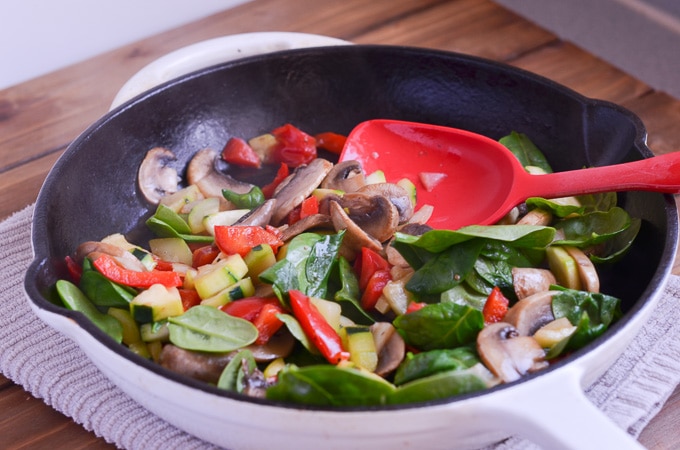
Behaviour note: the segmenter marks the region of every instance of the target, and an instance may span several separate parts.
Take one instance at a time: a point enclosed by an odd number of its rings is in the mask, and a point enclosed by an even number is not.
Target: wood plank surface
[[[0,91],[0,220],[34,201],[41,184],[52,165],[73,139],[106,112],[117,91],[127,79],[148,63],[169,52],[199,41],[230,34],[259,31],[293,31],[328,35],[361,44],[381,44],[418,46],[465,53],[504,62],[545,76],[566,85],[587,96],[617,102],[638,114],[648,129],[650,146],[657,155],[680,149],[680,101],[660,92],[656,92],[640,81],[488,0],[344,0],[255,0],[235,8],[126,46],[16,86]],[[109,448],[113,447],[27,393],[0,374],[0,448]],[[649,448],[673,448],[680,437],[680,394],[676,391],[642,435],[641,442]],[[677,262],[674,273],[680,273]]]

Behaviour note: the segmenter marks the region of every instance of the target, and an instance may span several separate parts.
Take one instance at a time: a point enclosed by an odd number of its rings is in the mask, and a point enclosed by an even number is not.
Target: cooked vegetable
[[[317,148],[339,153],[345,138],[328,132],[312,136],[289,124],[248,140],[231,138],[219,153],[208,149],[199,150],[188,164],[186,186],[162,196],[145,225],[157,236],[142,246],[118,234],[83,243],[64,259],[65,272],[76,284],[61,279],[55,287],[65,307],[81,312],[114,339],[136,353],[178,373],[245,395],[287,402],[332,406],[384,405],[438,400],[516,380],[597,339],[620,315],[620,300],[601,293],[596,264],[620,259],[635,238],[641,223],[616,206],[616,194],[550,199],[532,198],[497,225],[464,227],[458,230],[435,230],[427,225],[433,206],[424,204],[416,211],[417,191],[411,179],[389,184],[379,169],[368,175],[356,160],[335,164],[317,156]],[[513,133],[503,140],[532,174],[552,171],[542,154],[525,135]],[[152,149],[148,160],[169,157],[173,152]],[[447,173],[420,175],[431,186]],[[259,180],[240,179],[246,172]]]

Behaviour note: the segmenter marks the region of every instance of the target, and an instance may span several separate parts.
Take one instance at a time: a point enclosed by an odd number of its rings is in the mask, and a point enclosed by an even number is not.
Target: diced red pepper
[[[266,185],[261,189],[266,199],[272,198],[274,192],[278,186],[285,178],[289,176],[290,172],[288,165],[282,162],[272,182]]]
[[[382,269],[374,272],[370,278],[365,289],[364,288],[361,300],[361,305],[364,310],[369,311],[374,308],[381,295],[384,288],[391,279],[390,270]]]
[[[284,163],[291,167],[297,167],[304,164],[308,164],[317,157],[316,142],[313,137],[290,124],[286,124],[272,131],[277,141],[277,144],[274,149],[273,156],[274,161]]]
[[[301,205],[298,205],[289,212],[286,218],[286,222],[289,226],[295,223],[301,219]]]
[[[76,284],[79,284],[82,274],[82,267],[77,263],[75,261],[71,256],[66,256],[65,261],[67,269],[72,281]]]
[[[349,359],[349,353],[343,349],[341,339],[338,334],[313,304],[307,296],[301,292],[296,290],[289,291],[290,302],[293,313],[307,336],[330,364],[336,364]]]
[[[265,345],[269,340],[281,327],[284,323],[276,316],[284,312],[283,308],[278,304],[266,303],[268,304],[263,305],[259,313],[253,322],[258,331],[258,337],[255,342],[256,345]]]
[[[347,138],[346,136],[331,132],[324,132],[315,135],[316,144],[318,148],[321,148],[335,154],[341,154],[345,144]]]
[[[407,307],[406,312],[407,314],[413,312],[417,311],[421,309],[427,305],[427,303],[423,302],[410,302]]]
[[[220,250],[214,245],[207,245],[198,248],[192,252],[192,265],[195,269],[204,265],[211,264],[219,254]]]
[[[154,269],[164,271],[173,271],[174,269],[172,263],[161,259],[155,256],[154,257],[155,264]]]
[[[310,216],[314,215],[319,213],[319,203],[318,198],[312,195],[304,200],[301,204],[300,213],[300,219]]]
[[[168,271],[160,271],[156,270],[143,272],[126,269],[119,265],[114,258],[106,254],[101,254],[93,263],[94,267],[103,275],[110,280],[123,285],[140,288],[147,288],[155,284],[161,284],[167,287],[177,287],[182,286],[183,282],[180,275],[176,272]]]
[[[283,243],[279,236],[259,226],[225,226],[219,225],[214,228],[216,246],[223,252],[229,255],[237,253],[244,256],[253,248],[261,244],[269,244],[273,249],[276,252]]]
[[[279,305],[278,299],[271,297],[248,297],[227,303],[219,308],[223,311],[232,316],[241,318],[253,322],[264,305],[269,304]]]
[[[499,322],[503,320],[508,310],[509,301],[502,293],[499,287],[494,287],[487,299],[482,311],[485,323],[489,324]]]
[[[178,289],[181,298],[184,311],[186,311],[192,307],[200,304],[201,300],[199,295],[196,290],[192,289],[182,289]]]
[[[259,157],[250,145],[245,140],[236,137],[232,137],[227,142],[221,153],[222,159],[228,163],[244,167],[261,168],[261,161]]]
[[[366,247],[362,247],[361,254],[355,261],[354,269],[359,279],[359,286],[362,291],[365,290],[372,275],[378,270],[389,270],[390,266],[386,259],[384,258],[376,252]]]

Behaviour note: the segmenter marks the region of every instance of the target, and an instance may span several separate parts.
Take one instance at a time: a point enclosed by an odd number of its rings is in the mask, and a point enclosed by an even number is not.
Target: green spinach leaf
[[[170,341],[178,347],[189,350],[212,352],[225,352],[232,351],[251,344],[258,338],[257,328],[249,321],[229,315],[212,306],[198,305],[191,308],[182,315],[168,318],[168,324]]]
[[[512,131],[510,135],[502,137],[499,142],[510,150],[519,161],[523,167],[532,166],[538,167],[547,173],[551,173],[552,169],[544,155],[529,138],[526,134],[515,132],[517,131]]]
[[[224,198],[234,204],[239,209],[248,209],[252,210],[265,202],[265,197],[261,189],[257,186],[253,186],[249,192],[240,194],[230,190],[224,189],[222,191]]]
[[[460,347],[453,349],[442,349],[432,350],[415,354],[409,352],[404,360],[398,368],[394,377],[394,384],[398,386],[420,378],[423,378],[441,372],[452,370],[461,370],[466,369],[480,362],[475,350],[471,347]]]
[[[407,344],[424,351],[436,349],[454,348],[466,345],[475,341],[478,333],[484,326],[484,321],[482,312],[470,306],[453,303],[440,303],[428,305],[417,311],[399,316],[394,320],[393,324]]]

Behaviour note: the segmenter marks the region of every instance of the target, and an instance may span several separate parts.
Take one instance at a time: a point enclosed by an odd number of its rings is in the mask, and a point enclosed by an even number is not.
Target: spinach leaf
[[[455,349],[440,349],[414,354],[409,352],[404,360],[400,365],[397,370],[394,377],[394,384],[398,386],[407,383],[416,379],[423,378],[440,372],[452,370],[461,370],[466,369],[480,362],[480,361],[474,349],[470,347],[459,347]]]
[[[315,354],[321,354],[313,343],[312,343],[304,332],[300,324],[297,319],[293,316],[289,314],[277,314],[277,318],[283,322],[286,326],[289,331],[310,353]]]
[[[586,345],[602,334],[612,322],[621,317],[620,299],[603,294],[559,288],[561,292],[553,296],[552,303],[553,316],[557,319],[565,317],[577,328],[570,338],[564,350],[576,350]]]
[[[340,257],[338,261],[338,268],[340,283],[340,289],[334,293],[334,300],[341,305],[342,315],[348,318],[357,324],[370,325],[376,321],[360,306],[360,292],[358,280],[349,262],[344,257]]]
[[[265,197],[261,189],[254,185],[249,192],[240,194],[230,190],[224,189],[222,191],[224,198],[234,204],[239,209],[253,209],[265,202]]]
[[[440,372],[430,376],[412,381],[399,387],[388,399],[390,404],[398,404],[423,402],[447,398],[461,394],[483,390],[488,388],[487,383],[472,369],[455,370]]]
[[[135,289],[115,283],[105,277],[97,271],[91,268],[91,266],[86,258],[83,265],[83,270],[79,284],[79,287],[88,298],[97,306],[108,306],[129,308],[129,303],[138,294]]]
[[[583,205],[584,209],[583,213],[589,213],[599,211],[608,211],[617,205],[617,196],[616,192],[608,192],[606,193],[594,194],[578,196],[579,202]]]
[[[562,204],[551,200],[538,197],[530,197],[525,202],[529,207],[542,209],[551,213],[558,218],[566,217],[572,214],[583,214],[585,210],[584,206],[568,205]]]
[[[88,297],[74,284],[65,280],[58,280],[56,283],[56,290],[62,302],[68,309],[81,312],[95,325],[118,343],[122,342],[123,329],[121,323],[112,316],[105,314],[98,310]]]
[[[436,295],[436,296],[460,283],[472,269],[484,242],[476,239],[466,241],[457,245],[452,246],[437,254],[429,261],[416,271],[406,284],[406,289],[418,296],[424,297]]]
[[[520,162],[523,167],[534,166],[541,168],[545,173],[551,173],[552,169],[544,155],[525,134],[512,131],[510,135],[501,138],[499,142],[510,150],[513,154]]]
[[[607,240],[601,247],[597,254],[591,254],[590,259],[595,263],[611,263],[619,260],[628,250],[639,232],[641,225],[641,220],[638,218],[631,218],[631,223],[629,227],[617,234],[611,239]]]
[[[485,326],[482,312],[470,306],[453,303],[439,303],[426,306],[417,311],[399,316],[394,320],[393,324],[407,344],[422,350],[426,350],[453,348],[469,344],[475,341],[478,333]]]
[[[217,382],[217,387],[220,388],[237,392],[242,393],[246,386],[245,377],[253,373],[257,368],[256,362],[251,351],[246,349],[240,351],[234,356],[223,370]]]
[[[286,250],[285,257],[260,274],[260,279],[273,285],[275,292],[285,306],[287,302],[287,292],[293,289],[299,290],[310,296],[325,298],[328,296],[328,282],[332,271],[336,264],[337,258],[344,232],[331,235],[322,235],[314,233],[302,233],[291,240]]]
[[[392,384],[375,375],[365,373],[355,369],[338,367],[331,365],[314,365],[301,368],[293,366],[284,368],[279,372],[277,384],[268,388],[266,394],[266,399],[299,404],[326,406],[365,406],[386,404],[388,398],[394,392],[395,388]]]
[[[564,219],[558,222],[555,227],[564,233],[564,238],[554,242],[559,245],[571,245],[579,247],[583,247],[597,244],[605,241],[624,231],[631,225],[631,219],[627,212],[619,207],[615,207],[605,212],[595,212],[571,218]]]
[[[183,349],[210,352],[228,352],[252,344],[258,337],[257,328],[249,321],[229,315],[212,306],[198,305],[191,308],[182,315],[168,318],[168,324],[170,340],[173,344]]]
[[[443,303],[449,302],[463,305],[467,305],[479,310],[482,311],[484,305],[488,297],[488,294],[482,294],[471,289],[468,284],[466,279],[466,283],[460,284],[442,293],[439,300]]]

